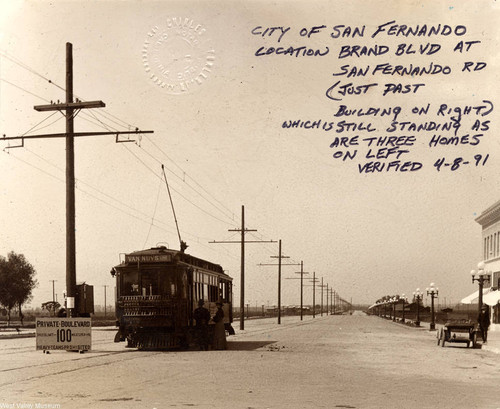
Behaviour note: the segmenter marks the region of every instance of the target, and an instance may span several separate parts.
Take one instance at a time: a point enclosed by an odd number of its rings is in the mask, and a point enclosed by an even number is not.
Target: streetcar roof
[[[178,250],[170,249],[164,246],[160,246],[144,250],[140,250],[125,254],[125,259],[118,267],[123,267],[127,265],[139,263],[144,264],[149,264],[167,262],[171,262],[175,259],[179,262],[210,270],[226,276],[223,269],[220,265],[192,256],[184,252]]]

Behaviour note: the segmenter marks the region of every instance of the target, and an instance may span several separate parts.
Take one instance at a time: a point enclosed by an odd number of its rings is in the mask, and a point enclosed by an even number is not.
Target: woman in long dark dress
[[[216,305],[217,307],[217,311],[215,315],[212,319],[215,323],[214,334],[214,349],[219,350],[223,350],[227,349],[227,345],[226,338],[224,322],[224,312],[222,308],[222,303],[217,301]]]

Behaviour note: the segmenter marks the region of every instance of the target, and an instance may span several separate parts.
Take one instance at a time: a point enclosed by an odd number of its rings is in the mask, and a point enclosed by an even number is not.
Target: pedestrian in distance
[[[223,304],[219,300],[216,304],[217,308],[216,315],[211,319],[215,322],[214,335],[214,349],[219,350],[223,350],[227,349],[226,335],[225,330],[224,321],[224,317]]]
[[[198,302],[198,308],[196,308],[193,315],[196,322],[196,331],[197,341],[201,351],[203,350],[207,351],[209,346],[209,330],[210,312],[204,306],[204,302],[201,298]]]
[[[486,305],[484,306],[483,306],[480,313],[479,312],[478,320],[479,328],[482,338],[483,342],[486,343],[487,341],[487,334],[490,323],[489,309]]]

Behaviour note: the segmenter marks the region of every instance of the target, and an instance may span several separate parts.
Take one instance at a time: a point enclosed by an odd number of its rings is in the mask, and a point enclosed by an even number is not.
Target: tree
[[[23,254],[17,254],[13,251],[8,254],[7,258],[0,256],[0,304],[4,306],[7,310],[8,320],[10,326],[11,314],[12,309],[17,306],[19,310],[19,316],[21,320],[21,325],[23,322],[22,305],[31,300],[32,296],[32,290],[39,284],[35,278],[36,272],[34,268],[26,259]]]

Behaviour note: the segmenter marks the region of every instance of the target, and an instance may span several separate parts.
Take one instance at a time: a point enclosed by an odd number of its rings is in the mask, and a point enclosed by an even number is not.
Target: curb
[[[11,334],[0,334],[0,340],[5,339],[11,339],[24,338],[28,338],[35,337],[35,333],[13,333]]]

